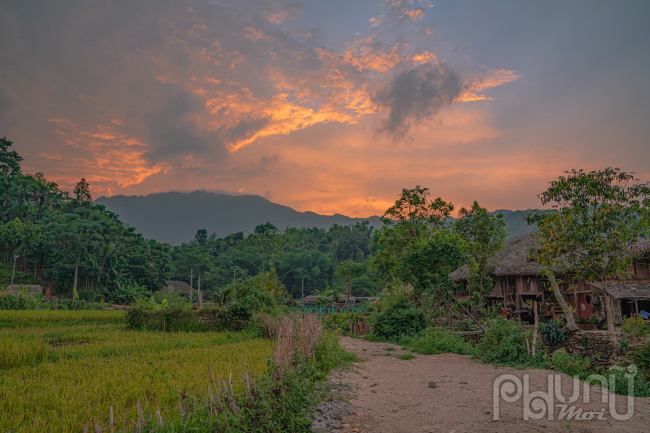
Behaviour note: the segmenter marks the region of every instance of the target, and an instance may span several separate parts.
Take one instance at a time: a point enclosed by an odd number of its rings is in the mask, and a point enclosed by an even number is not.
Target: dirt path
[[[548,370],[518,370],[511,368],[500,368],[478,363],[465,356],[451,354],[439,355],[417,355],[411,360],[398,360],[397,355],[409,353],[394,345],[382,343],[371,343],[364,340],[342,337],[342,344],[348,351],[362,358],[364,362],[356,364],[356,369],[334,377],[333,381],[349,385],[352,389],[350,401],[353,413],[343,419],[343,432],[456,432],[594,432],[650,432],[650,399],[636,398],[634,414],[628,421],[615,421],[607,410],[604,414],[605,420],[557,420],[561,408],[555,408],[553,420],[523,420],[523,402],[506,403],[501,400],[499,421],[493,421],[492,393],[494,380],[501,374],[514,374],[523,381],[523,374],[530,374],[530,391],[547,391]],[[600,387],[591,387],[590,404],[582,404],[582,384],[580,398],[573,405],[584,410],[600,411],[608,406],[601,403]],[[562,395],[571,396],[573,390],[570,378],[562,374]],[[617,400],[617,413],[626,413],[627,400],[619,396]],[[429,388],[428,382],[436,382],[436,388]]]

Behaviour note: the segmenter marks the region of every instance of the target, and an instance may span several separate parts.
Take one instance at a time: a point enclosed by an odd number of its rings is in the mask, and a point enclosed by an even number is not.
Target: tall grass
[[[410,339],[404,343],[404,347],[416,353],[428,355],[429,354],[455,353],[465,355],[470,355],[474,354],[475,348],[473,344],[466,341],[462,336],[452,333],[451,331],[440,328],[429,328],[420,332],[417,336]]]
[[[13,313],[26,327],[20,329],[3,327],[0,333],[0,431],[15,429],[24,420],[20,432],[58,432],[82,431],[84,423],[94,419],[106,426],[109,407],[113,406],[116,419],[120,426],[122,418],[135,418],[137,400],[150,408],[160,407],[163,416],[171,416],[181,391],[205,391],[206,365],[211,364],[215,378],[227,379],[229,374],[242,375],[247,364],[249,373],[255,376],[266,370],[271,350],[271,341],[258,339],[248,333],[178,333],[138,332],[125,330],[119,312],[51,311],[47,312],[2,312],[0,320],[8,320],[7,313]]]
[[[121,311],[91,311],[69,310],[29,310],[25,311],[3,310],[0,313],[0,328],[29,327],[35,326],[39,327],[51,325],[55,326],[68,325],[111,323],[121,323],[125,314]]]
[[[46,342],[33,339],[26,339],[10,335],[0,335],[0,369],[6,369],[23,366],[37,364],[47,359],[48,353],[48,348]]]

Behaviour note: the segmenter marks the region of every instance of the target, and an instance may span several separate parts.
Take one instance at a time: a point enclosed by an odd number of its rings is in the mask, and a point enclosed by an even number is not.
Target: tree
[[[650,234],[650,184],[641,182],[631,173],[626,173],[617,168],[607,168],[603,170],[587,172],[575,169],[553,181],[547,190],[539,196],[544,205],[551,204],[554,212],[526,216],[528,223],[537,223],[539,230],[536,238],[538,245],[534,256],[542,264],[558,299],[562,297],[551,267],[555,267],[574,274],[579,279],[601,282],[601,293],[605,294],[608,330],[613,346],[619,347],[614,328],[612,299],[606,294],[608,278],[623,275],[636,256],[632,247],[641,237]],[[569,311],[565,311],[568,324],[574,321]]]
[[[21,168],[20,163],[23,159],[16,151],[10,151],[9,149],[14,143],[3,136],[0,140],[0,169],[3,173],[12,175],[14,174],[18,174],[21,172]]]
[[[89,188],[89,184],[83,177],[76,185],[74,189],[74,193],[78,202],[82,205],[88,205],[92,200]]]
[[[387,210],[382,217],[383,226],[379,231],[377,261],[380,268],[385,274],[390,274],[403,258],[403,253],[410,244],[429,238],[436,230],[445,228],[445,219],[449,217],[454,208],[453,204],[438,198],[432,201],[428,199],[430,195],[428,188],[422,188],[418,185],[413,189],[403,189],[401,194],[392,206]]]
[[[196,231],[195,238],[196,242],[200,245],[205,245],[206,242],[208,238],[207,229],[203,228],[205,229],[200,229]]]
[[[416,238],[425,230],[431,226],[436,227],[440,227],[444,224],[444,220],[450,216],[454,208],[453,203],[447,203],[439,197],[434,200],[429,200],[430,193],[428,188],[423,188],[418,184],[414,189],[403,189],[401,194],[396,201],[394,205],[387,209],[382,218],[382,222],[386,225],[391,226],[395,225],[407,228],[411,237]]]
[[[476,293],[480,296],[489,294],[493,288],[494,282],[488,272],[488,259],[500,251],[507,234],[502,214],[492,215],[475,201],[470,209],[463,208],[459,209],[459,219],[453,224],[453,229],[467,243],[468,251],[473,260],[469,265],[468,288],[470,292]]]
[[[347,308],[351,294],[353,280],[358,277],[367,272],[367,268],[366,264],[362,263],[357,263],[351,260],[346,260],[339,265],[335,272],[336,276],[343,278],[345,283],[346,295],[345,308]]]

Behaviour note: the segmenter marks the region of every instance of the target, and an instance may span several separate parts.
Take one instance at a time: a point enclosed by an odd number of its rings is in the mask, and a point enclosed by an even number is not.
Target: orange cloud
[[[123,188],[140,183],[150,176],[154,174],[166,171],[170,168],[163,164],[152,164],[143,157],[146,151],[147,146],[136,138],[113,131],[110,126],[96,125],[97,131],[80,130],[71,122],[59,119],[51,119],[50,122],[67,125],[68,129],[64,132],[66,144],[77,147],[84,150],[75,155],[66,157],[44,153],[38,154],[42,158],[59,161],[64,160],[68,166],[60,171],[70,171],[70,167],[76,167],[76,176],[71,176],[55,173],[55,180],[63,185],[73,185],[82,175],[90,182],[94,183],[93,188],[96,192],[105,193],[110,185]]]

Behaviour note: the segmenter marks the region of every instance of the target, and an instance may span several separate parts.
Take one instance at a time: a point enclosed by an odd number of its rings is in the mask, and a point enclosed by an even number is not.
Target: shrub
[[[525,336],[527,332],[521,324],[513,320],[509,320],[501,318],[490,322],[488,327],[476,349],[474,356],[484,362],[496,364],[513,365],[530,364],[532,360],[525,347]]]
[[[647,343],[630,353],[629,356],[634,362],[639,370],[645,377],[650,378],[650,343]]]
[[[566,339],[566,336],[559,322],[552,320],[545,324],[542,329],[541,332],[547,340],[551,347],[564,343]]]
[[[650,331],[650,327],[646,324],[643,318],[639,317],[634,318],[630,317],[623,320],[622,332],[628,335],[633,338],[640,338],[646,335]]]
[[[476,331],[480,329],[476,323],[471,319],[462,319],[455,321],[452,327],[454,331],[460,332],[465,331]]]
[[[51,302],[45,302],[44,296],[27,293],[26,291],[22,291],[18,292],[8,292],[0,293],[0,310],[43,310],[51,308]]]
[[[369,317],[373,335],[390,340],[397,340],[410,337],[416,335],[426,327],[425,320],[425,316],[423,311],[413,307],[407,303],[405,299],[401,299],[383,309],[379,312]]]
[[[404,344],[404,348],[408,349],[420,354],[432,354],[453,353],[465,355],[472,355],[475,350],[474,346],[465,340],[462,336],[452,333],[451,331],[440,328],[430,328],[421,331],[419,335],[409,340]]]
[[[410,360],[415,358],[415,356],[411,354],[402,354],[404,355],[399,355],[395,358],[397,358],[401,360]]]
[[[224,309],[204,309],[197,311],[179,307],[157,310],[150,310],[140,307],[135,307],[127,310],[125,318],[128,329],[139,330],[178,332],[176,331],[193,332],[220,331],[225,330],[242,330],[248,323],[245,319],[241,319],[234,312]]]
[[[581,378],[585,378],[590,375],[591,358],[588,356],[584,357],[580,356],[571,355],[567,353],[565,348],[560,348],[554,352],[551,358],[552,364],[556,370],[572,376],[577,376]]]

